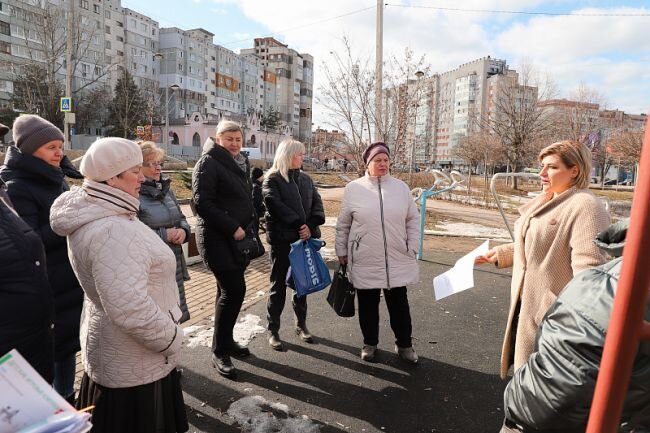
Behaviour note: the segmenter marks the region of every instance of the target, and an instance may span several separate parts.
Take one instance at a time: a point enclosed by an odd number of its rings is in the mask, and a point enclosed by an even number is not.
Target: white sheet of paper
[[[48,417],[66,412],[76,413],[75,409],[64,400],[31,366],[15,349],[0,357],[0,414],[0,433],[11,433],[35,424],[47,424]],[[77,428],[69,431],[79,432],[82,428]]]
[[[483,255],[489,250],[489,239],[469,253],[459,259],[451,269],[440,275],[433,278],[434,295],[437,301],[453,294],[461,292],[474,286],[473,272],[474,268],[474,261],[476,257]]]

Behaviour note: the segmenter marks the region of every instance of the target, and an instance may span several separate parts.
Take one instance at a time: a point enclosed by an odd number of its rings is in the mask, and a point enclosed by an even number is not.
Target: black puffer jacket
[[[236,251],[233,235],[240,226],[243,230],[255,219],[255,212],[253,207],[250,180],[250,167],[247,157],[245,161],[246,171],[242,170],[230,153],[223,147],[214,143],[211,138],[204,146],[205,152],[195,166],[192,181],[192,207],[197,216],[197,247],[204,260],[213,271],[239,269],[248,265],[248,259]]]
[[[47,277],[44,247],[38,235],[11,209],[8,197],[4,191],[4,183],[0,183],[0,357],[15,347],[49,384],[53,381],[54,347],[53,323],[54,319],[54,299]]]
[[[266,207],[267,240],[270,244],[279,243],[290,243],[299,239],[298,229],[305,223],[309,227],[313,238],[321,238],[319,226],[325,223],[325,215],[322,200],[311,178],[306,174],[297,169],[289,171],[289,183],[278,172],[272,173],[264,180],[263,187],[264,202]]]
[[[51,230],[49,218],[51,206],[55,199],[68,188],[64,178],[67,173],[77,177],[84,178],[65,157],[61,164],[61,169],[51,166],[44,161],[31,155],[22,153],[13,145],[8,151],[4,165],[0,171],[0,177],[7,185],[7,192],[17,213],[41,238],[46,252],[48,278],[54,294],[55,304],[55,347],[57,360],[80,350],[79,337],[80,317],[83,300],[83,292],[71,267],[68,257],[66,238],[58,235]]]
[[[616,258],[607,264],[581,272],[565,288],[544,318],[538,332],[535,350],[526,364],[516,371],[505,392],[504,401],[506,419],[519,425],[523,432],[568,433],[585,431],[599,369],[605,339],[623,258]],[[634,364],[621,420],[633,428],[650,429],[650,342],[646,341],[640,344]],[[627,226],[626,221],[610,227],[598,236],[598,244],[612,255],[621,255]],[[650,300],[643,315],[646,321],[650,320]]]

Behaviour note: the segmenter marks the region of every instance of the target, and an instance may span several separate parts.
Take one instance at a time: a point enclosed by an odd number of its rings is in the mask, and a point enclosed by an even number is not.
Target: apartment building
[[[159,27],[158,22],[146,16],[127,8],[122,8],[122,15],[124,27],[124,50],[123,63],[127,68],[135,83],[144,93],[145,98],[157,99],[159,92],[159,72],[156,67],[157,63],[155,56],[159,48]]]
[[[159,49],[157,59],[159,63],[159,84],[161,91],[161,95],[165,95],[165,87],[169,98],[169,113],[170,123],[183,121],[195,112],[207,114],[206,104],[207,100],[206,92],[207,86],[207,68],[209,63],[206,58],[214,35],[206,30],[202,29],[196,29],[185,31],[175,27],[159,29]]]
[[[262,65],[266,68],[265,78],[265,91],[269,93],[268,87],[275,85],[275,100],[277,104],[274,108],[279,112],[280,121],[291,129],[293,137],[307,143],[311,135],[313,72],[313,57],[308,54],[301,54],[282,43],[271,37],[254,39],[254,48],[241,50],[242,55],[257,55],[262,61]]]
[[[454,69],[440,74],[436,74],[427,81],[430,97],[430,114],[428,118],[431,126],[428,143],[424,144],[428,149],[419,149],[416,153],[418,163],[429,163],[434,162],[439,167],[447,167],[460,163],[454,157],[453,149],[468,132],[478,126],[477,121],[487,114],[487,102],[489,98],[488,79],[494,76],[501,75],[507,70],[507,65],[505,60],[494,59],[488,56],[461,65]],[[422,162],[423,154],[427,160]]]

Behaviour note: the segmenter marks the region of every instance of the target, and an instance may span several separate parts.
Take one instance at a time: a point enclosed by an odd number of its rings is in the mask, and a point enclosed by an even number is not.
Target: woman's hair
[[[143,160],[146,160],[149,155],[154,154],[158,158],[163,158],[165,154],[164,149],[159,148],[154,142],[150,141],[138,141],[137,143],[141,149]]]
[[[278,172],[288,183],[289,181],[288,173],[291,167],[291,159],[297,154],[305,152],[305,147],[302,142],[292,139],[286,139],[280,142],[278,149],[276,151],[272,167],[267,172],[266,177],[269,177],[273,173]]]
[[[562,161],[567,168],[577,167],[579,172],[577,176],[572,180],[570,185],[582,189],[588,187],[590,183],[591,169],[591,154],[585,145],[575,140],[566,140],[554,143],[542,149],[538,157],[540,162],[547,156],[552,155],[557,155]]]
[[[244,133],[240,125],[236,122],[228,120],[221,120],[217,126],[216,135],[218,137],[225,133],[230,132],[239,132],[241,135],[243,141],[244,138]]]

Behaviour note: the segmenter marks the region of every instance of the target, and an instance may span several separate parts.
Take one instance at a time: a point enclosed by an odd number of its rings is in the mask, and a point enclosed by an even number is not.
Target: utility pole
[[[377,0],[376,33],[376,67],[375,71],[376,93],[375,109],[376,111],[375,138],[376,141],[384,141],[383,132],[382,113],[383,109],[382,105],[383,99],[383,84],[382,80],[383,74],[383,12],[384,4],[382,0]]]
[[[73,20],[75,0],[68,0],[67,20],[66,29],[66,69],[65,92],[66,97],[71,98],[72,96],[72,81],[73,67],[72,63],[73,41],[73,28],[74,24]],[[70,113],[65,113],[64,124],[64,150],[68,150],[71,149],[70,136]],[[74,111],[74,105],[71,104],[73,108]]]

